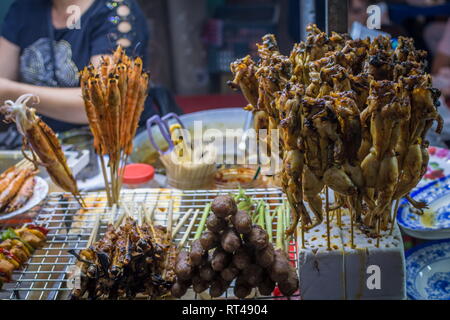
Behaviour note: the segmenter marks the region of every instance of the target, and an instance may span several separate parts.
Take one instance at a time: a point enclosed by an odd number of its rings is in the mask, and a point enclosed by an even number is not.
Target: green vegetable
[[[290,224],[290,211],[289,206],[285,203],[287,202],[283,202],[283,219],[284,227],[287,229]],[[289,237],[287,236],[284,237],[285,241],[285,247],[286,251],[288,251],[289,245]]]
[[[250,197],[245,194],[245,190],[241,188],[239,188],[239,193],[234,196],[234,200],[235,200],[237,204],[237,208],[240,210],[247,211],[245,212],[250,213],[255,204],[251,197]]]
[[[273,236],[272,223],[273,221],[272,216],[270,212],[270,208],[267,206],[265,206],[265,208],[264,212],[265,216],[266,230],[268,234],[269,238],[269,240],[272,244],[273,240]]]
[[[18,240],[23,243],[26,248],[32,253],[34,250],[35,249],[20,237],[17,234],[12,228],[8,228],[8,229],[4,231],[1,235],[1,240],[4,241],[10,239],[14,240]]]
[[[276,210],[277,210],[277,227],[276,244],[276,248],[280,249],[284,251],[284,240],[283,242],[284,237],[283,232],[284,229],[283,224],[284,226],[283,219],[283,211],[282,206],[278,206]]]
[[[258,225],[265,229],[265,218],[266,204],[264,203],[260,206],[258,216],[257,215],[257,220],[256,220]]]
[[[194,239],[195,240],[200,238],[203,231],[205,227],[206,221],[210,212],[212,203],[208,203],[205,207],[202,215],[201,220],[195,234]]]

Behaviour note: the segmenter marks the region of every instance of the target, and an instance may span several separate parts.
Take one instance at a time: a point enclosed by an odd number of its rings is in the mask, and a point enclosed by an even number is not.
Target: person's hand
[[[445,68],[441,68],[437,74],[433,76],[433,86],[441,90],[443,96],[448,97],[450,96],[450,68],[448,67],[443,67]]]
[[[0,78],[0,105],[3,105],[4,101],[12,99],[14,97],[11,97],[11,91],[13,87],[14,83],[13,81],[4,78]]]

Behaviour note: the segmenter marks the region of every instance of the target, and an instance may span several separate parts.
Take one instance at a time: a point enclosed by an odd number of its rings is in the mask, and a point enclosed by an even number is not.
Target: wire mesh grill
[[[97,237],[102,237],[106,230],[107,224],[111,221],[112,209],[108,208],[105,193],[86,193],[84,197],[87,205],[87,209],[81,209],[70,194],[56,193],[50,195],[34,222],[49,229],[46,244],[42,249],[36,250],[29,262],[21,269],[14,273],[12,282],[4,285],[3,289],[0,293],[0,299],[27,300],[64,300],[69,298],[71,290],[68,279],[71,268],[76,262],[76,258],[69,254],[68,249],[80,250],[85,248],[93,231],[96,219],[100,214],[100,226]],[[207,190],[183,191],[172,189],[141,189],[134,191],[127,190],[123,192],[121,200],[130,208],[134,217],[138,219],[138,213],[143,207],[155,209],[154,220],[156,224],[167,225],[168,210],[172,206],[174,223],[191,209],[203,209],[206,204],[219,194],[237,193],[239,190]],[[280,189],[247,189],[245,193],[255,199],[262,199],[269,204],[271,214],[275,211],[277,207],[283,204],[284,196]],[[289,259],[297,266],[297,247],[295,241],[291,239],[289,247]],[[178,243],[185,233],[189,222],[189,218],[174,238],[174,242]],[[206,299],[205,294],[197,295],[190,289],[184,298],[189,299]],[[233,285],[218,299],[235,299],[233,292]],[[187,239],[192,240],[200,220],[199,214]],[[275,297],[259,296],[255,289],[252,298],[257,299],[283,299],[283,297]],[[122,209],[119,209],[116,215],[120,214]],[[275,221],[273,230],[276,230]],[[296,299],[298,295],[290,298]]]

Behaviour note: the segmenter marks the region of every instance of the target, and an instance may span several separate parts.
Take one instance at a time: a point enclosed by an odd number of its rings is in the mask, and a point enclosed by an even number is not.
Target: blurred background
[[[138,0],[148,20],[150,32],[150,42],[148,48],[153,83],[168,88],[176,95],[180,105],[187,112],[206,108],[236,106],[244,102],[239,95],[234,95],[226,85],[231,76],[229,69],[230,62],[249,53],[255,52],[255,45],[265,33],[272,33],[276,35],[283,53],[288,54],[294,42],[300,41],[301,31],[300,20],[302,0]],[[364,25],[367,19],[366,8],[372,4],[380,4],[383,12],[382,21],[382,31],[388,32],[394,37],[402,35],[414,38],[417,47],[428,51],[430,66],[434,74],[439,74],[439,68],[447,68],[445,62],[433,67],[433,62],[439,55],[439,44],[443,37],[448,17],[450,16],[450,2],[443,0],[396,0],[383,2],[364,0],[349,0],[349,31],[355,21]],[[325,0],[312,0],[307,2],[315,6],[317,23],[321,28],[322,14]],[[0,5],[0,20],[2,20],[13,0],[1,0]],[[221,99],[212,99],[204,96],[209,94],[232,95]]]
[[[327,0],[138,0],[148,21],[150,40],[147,50],[150,58],[148,67],[151,72],[153,85],[167,88],[175,97],[177,103],[185,113],[214,108],[241,107],[246,104],[242,96],[231,91],[225,83],[232,77],[229,68],[230,62],[249,53],[254,54],[256,49],[255,45],[265,33],[274,33],[277,37],[282,52],[288,55],[293,43],[300,41],[304,29],[300,22],[305,7],[313,6],[316,12],[315,19],[320,28],[324,29],[324,7]],[[348,21],[349,32],[362,37],[373,30],[366,29],[367,7],[375,3],[382,9],[381,31],[389,33],[394,39],[399,36],[413,37],[417,48],[428,50],[429,70],[433,75],[435,84],[443,93],[445,97],[450,96],[450,28],[447,21],[450,16],[450,2],[443,0],[395,0],[382,2],[365,0],[349,0]],[[9,6],[15,0],[1,0],[0,5],[0,20],[3,18]]]

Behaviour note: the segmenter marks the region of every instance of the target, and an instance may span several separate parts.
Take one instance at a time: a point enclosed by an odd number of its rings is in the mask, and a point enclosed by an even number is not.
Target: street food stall
[[[32,107],[38,98],[31,94],[4,103],[0,111],[23,138],[23,150],[0,152],[0,298],[8,300],[197,299],[357,300],[362,299],[449,299],[450,242],[441,240],[450,237],[450,150],[431,145],[426,134],[443,130],[443,120],[438,111],[440,92],[433,88],[423,51],[416,49],[411,39],[402,36],[394,44],[388,36],[353,40],[347,33],[347,1],[327,1],[325,31],[308,21],[313,15],[301,15],[305,40],[295,44],[288,55],[281,54],[275,35],[267,34],[257,44],[258,57],[243,56],[230,64],[233,79],[227,84],[245,97],[247,105],[236,108],[211,110],[181,115],[173,113],[148,117],[145,130],[138,132],[139,122],[147,95],[150,75],[145,71],[140,57],[130,57],[120,45],[111,57],[104,57],[98,66],[88,65],[80,74],[81,89],[92,139],[83,151],[70,151]],[[405,236],[437,241],[425,242],[405,252]],[[97,171],[82,180],[76,177],[88,164],[93,158]]]

